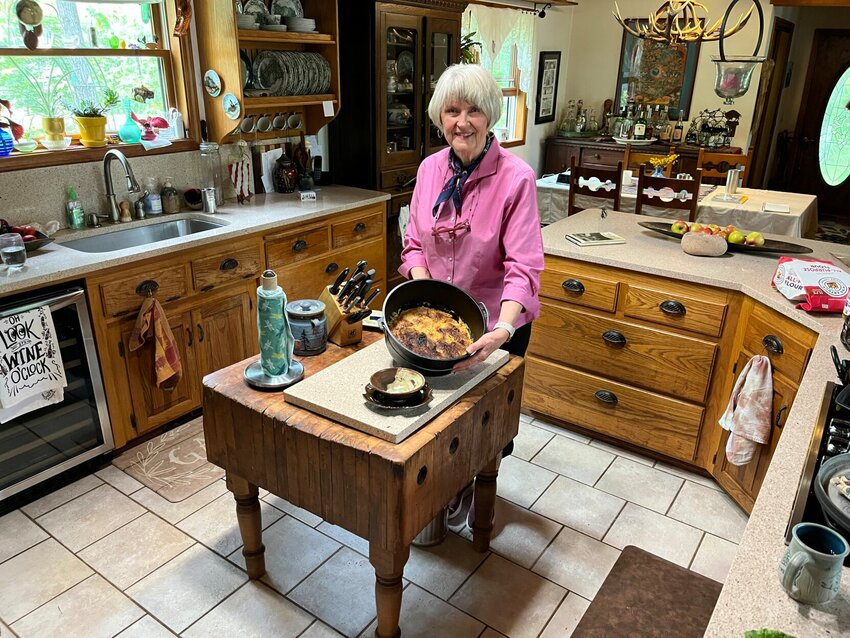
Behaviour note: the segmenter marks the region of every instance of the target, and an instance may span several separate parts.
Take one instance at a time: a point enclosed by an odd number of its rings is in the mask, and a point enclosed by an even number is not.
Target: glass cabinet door
[[[438,135],[439,131],[427,116],[427,109],[437,82],[444,71],[452,64],[459,60],[459,40],[458,25],[456,21],[433,18],[427,18],[426,33],[426,84],[424,92],[424,105],[426,122],[425,149],[425,154],[429,155],[445,147],[445,139]]]
[[[416,16],[388,13],[381,13],[380,61],[384,62],[384,68],[379,70],[379,90],[382,97],[379,113],[385,114],[378,118],[379,140],[383,167],[395,167],[417,163],[421,153],[421,127],[425,116],[422,111],[422,61],[421,18]]]

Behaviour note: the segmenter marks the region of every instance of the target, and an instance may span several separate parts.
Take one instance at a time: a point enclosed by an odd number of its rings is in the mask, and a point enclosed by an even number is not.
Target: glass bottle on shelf
[[[167,214],[179,213],[181,205],[180,200],[180,192],[173,186],[171,177],[165,177],[163,186],[160,193],[163,212]]]
[[[576,105],[574,100],[569,100],[567,108],[566,117],[566,129],[571,132],[575,131],[577,115],[576,114]]]
[[[632,108],[628,108],[624,111],[624,115],[621,121],[619,133],[618,137],[622,139],[629,139],[631,136],[633,124],[633,112]]]
[[[578,133],[585,132],[587,125],[587,118],[586,109],[582,109],[577,115],[577,119],[575,127],[575,131]]]
[[[638,114],[637,118],[635,119],[633,131],[633,140],[642,140],[646,139],[646,135],[647,121],[643,109],[641,109]]]
[[[669,143],[672,131],[672,127],[669,119],[667,106],[663,106],[658,121],[658,132],[657,136],[660,141]]]
[[[591,108],[587,123],[587,130],[591,132],[597,132],[599,129],[599,123],[595,111],[595,109]]]
[[[222,176],[222,168],[219,144],[212,142],[202,142],[199,147],[201,164],[201,185],[202,191],[205,189],[215,189],[215,200],[217,205],[221,205],[223,201]]]
[[[683,137],[683,110],[680,110],[678,119],[675,126],[672,131],[671,140],[673,144],[681,144]]]

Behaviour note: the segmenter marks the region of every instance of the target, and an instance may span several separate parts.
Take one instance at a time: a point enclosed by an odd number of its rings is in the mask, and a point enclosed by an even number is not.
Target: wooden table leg
[[[238,524],[243,542],[243,548],[242,553],[244,557],[248,574],[251,579],[260,579],[266,572],[264,557],[265,548],[262,542],[261,512],[258,496],[258,486],[228,472],[226,476],[227,488],[234,494]]]
[[[482,553],[488,551],[491,534],[493,527],[493,521],[497,483],[498,470],[501,459],[501,453],[496,458],[486,465],[480,473],[476,475],[474,487],[474,518],[472,522],[473,544],[475,550]]]
[[[398,638],[401,634],[399,623],[403,588],[402,583],[403,569],[409,557],[410,546],[406,545],[395,552],[374,547],[370,542],[369,559],[375,569],[376,577],[375,592],[376,596],[377,622],[376,637],[381,638]]]

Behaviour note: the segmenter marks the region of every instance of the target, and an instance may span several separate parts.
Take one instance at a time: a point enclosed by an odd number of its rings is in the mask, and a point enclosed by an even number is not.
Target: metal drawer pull
[[[627,340],[625,336],[620,332],[616,330],[609,330],[602,333],[602,337],[605,342],[611,345],[622,347],[627,344]]]
[[[773,335],[767,335],[763,337],[762,342],[763,347],[769,352],[776,354],[784,354],[784,347],[781,340],[777,336]]]
[[[308,242],[302,239],[295,242],[292,247],[293,251],[298,252],[305,250],[308,246]]]
[[[326,267],[325,271],[328,275],[329,274],[333,273],[338,270],[339,266],[336,262],[332,262]]]
[[[781,429],[785,424],[782,420],[783,413],[787,412],[788,405],[782,405],[777,413],[776,417],[775,422],[776,427]]]
[[[187,328],[186,331],[187,331],[188,339],[187,346],[191,346],[193,342],[193,334],[191,328]]]
[[[366,224],[362,222],[358,222],[354,227],[354,232],[362,232],[366,230]]]
[[[137,285],[135,291],[137,295],[144,296],[151,296],[157,292],[160,286],[157,281],[153,280],[146,280]]]
[[[661,311],[670,315],[686,315],[686,307],[680,302],[673,300],[665,300],[658,305]]]
[[[238,267],[239,263],[236,259],[232,258],[226,258],[220,265],[220,270],[224,271],[233,270]]]
[[[572,293],[579,294],[583,294],[585,291],[585,286],[579,280],[573,278],[565,280],[562,284],[562,288],[566,291]]]
[[[618,404],[618,399],[616,395],[612,392],[608,390],[600,389],[595,392],[595,397],[601,402],[610,405],[614,406]]]
[[[204,330],[201,324],[199,323],[198,322],[197,326],[199,333],[199,343],[204,341]]]

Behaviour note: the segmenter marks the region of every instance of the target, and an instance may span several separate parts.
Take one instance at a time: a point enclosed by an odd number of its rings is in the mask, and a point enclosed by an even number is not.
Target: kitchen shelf
[[[314,44],[333,45],[337,43],[331,34],[315,33],[291,32],[268,31],[248,29],[249,30],[241,29],[237,32],[240,44],[248,42],[262,44]]]
[[[300,107],[314,105],[322,105],[324,102],[329,101],[335,104],[337,103],[337,96],[333,94],[325,94],[323,95],[276,96],[245,98],[244,103],[246,110],[277,108],[281,108],[294,109]]]

